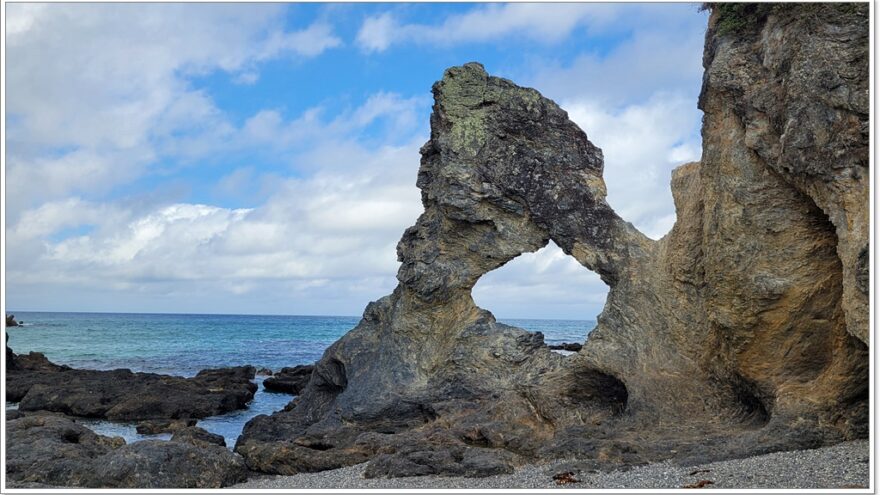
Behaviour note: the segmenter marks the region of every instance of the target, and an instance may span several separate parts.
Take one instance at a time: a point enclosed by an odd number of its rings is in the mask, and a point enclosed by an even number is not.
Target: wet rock
[[[51,486],[103,488],[217,488],[243,481],[248,477],[243,460],[225,448],[215,445],[205,446],[179,442],[143,441],[128,445],[119,437],[112,438],[99,435],[63,416],[31,413],[6,423],[6,445],[7,481],[24,486],[46,485]]]
[[[261,368],[256,371],[256,375],[259,376],[271,376],[273,375],[273,371],[271,369],[267,368]]]
[[[272,376],[264,380],[263,385],[267,391],[285,393],[294,395],[298,395],[303,388],[308,384],[314,369],[314,365],[300,365],[293,367],[287,367],[283,368]]]
[[[106,371],[72,369],[50,363],[42,354],[33,353],[23,356],[15,356],[12,361],[13,367],[7,370],[7,400],[20,402],[19,408],[24,411],[44,410],[64,413],[68,415],[123,420],[182,418],[201,418],[244,408],[253,397],[258,387],[250,381],[254,378],[254,368],[249,366],[200,371],[196,377],[188,378],[148,373],[135,373],[125,369]]]
[[[19,326],[19,324],[15,319],[14,315],[12,314],[7,314],[6,317],[6,326],[7,328],[12,327]]]

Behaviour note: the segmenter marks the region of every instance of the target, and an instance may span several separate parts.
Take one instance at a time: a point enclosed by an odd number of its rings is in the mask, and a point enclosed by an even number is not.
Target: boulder
[[[181,429],[196,426],[197,419],[188,418],[186,419],[171,419],[147,420],[139,422],[136,426],[136,430],[138,434],[147,435],[154,435],[166,433],[173,433]]]
[[[300,365],[293,367],[287,367],[283,368],[272,376],[264,380],[263,384],[265,389],[270,392],[277,392],[298,395],[303,388],[308,384],[314,369],[314,365]]]
[[[6,314],[6,327],[12,327],[19,326],[19,324],[15,319],[14,315],[10,314]]]
[[[7,482],[14,486],[49,486],[103,488],[217,488],[247,480],[247,471],[242,459],[221,446],[180,442],[144,441],[126,445],[122,438],[97,435],[87,428],[64,416],[30,413],[6,423],[6,450]]]
[[[721,23],[726,7],[714,6],[706,39],[706,72],[699,104],[704,111],[702,162],[680,166],[671,176],[678,221],[662,240],[649,239],[613,211],[606,201],[602,153],[556,104],[536,91],[490,75],[476,62],[448,69],[435,87],[430,139],[423,147],[417,181],[425,211],[398,243],[398,285],[392,294],[368,305],[359,324],[325,351],[293,408],[249,421],[235,447],[252,469],[283,474],[337,467],[372,459],[368,472],[378,477],[418,474],[480,475],[487,470],[462,467],[468,449],[495,449],[482,465],[508,466],[549,457],[589,456],[603,469],[667,459],[717,459],[815,446],[868,435],[868,360],[865,279],[868,207],[868,10],[864,5],[789,5],[765,10],[742,7],[746,23]],[[502,324],[474,304],[470,291],[481,276],[525,252],[534,252],[552,241],[610,286],[605,307],[579,353],[566,358],[545,347],[542,336]],[[743,32],[723,32],[718,25],[749,25]]]
[[[200,427],[188,426],[174,431],[171,441],[176,442],[183,442],[198,446],[204,446],[217,445],[222,447],[226,446],[225,440],[223,436],[209,432]]]

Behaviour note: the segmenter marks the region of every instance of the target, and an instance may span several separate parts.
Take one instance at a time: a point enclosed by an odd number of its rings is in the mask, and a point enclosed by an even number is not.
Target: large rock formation
[[[507,471],[524,459],[569,455],[591,458],[601,467],[671,458],[684,462],[814,446],[868,434],[867,271],[867,6],[818,5],[714,10],[706,40],[706,73],[700,103],[705,112],[703,161],[678,168],[671,179],[678,219],[668,236],[653,242],[615,214],[605,201],[602,154],[556,104],[534,91],[486,74],[478,63],[450,69],[435,86],[430,140],[423,148],[418,180],[425,211],[399,242],[399,285],[391,295],[369,304],[359,325],[325,351],[301,396],[289,410],[251,420],[235,447],[252,469],[283,474],[326,469],[372,459],[368,476],[439,474],[489,475]],[[540,335],[497,323],[490,313],[475,306],[470,292],[479,277],[521,254],[541,248],[551,240],[610,285],[607,303],[582,351],[568,358],[549,351]]]

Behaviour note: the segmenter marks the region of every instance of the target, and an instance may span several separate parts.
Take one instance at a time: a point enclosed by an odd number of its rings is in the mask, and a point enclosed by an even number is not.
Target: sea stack
[[[490,75],[476,62],[448,69],[435,87],[430,139],[423,147],[417,182],[425,211],[398,243],[399,284],[392,294],[368,305],[358,326],[326,350],[294,408],[250,421],[236,447],[252,470],[284,474],[327,469],[371,460],[367,476],[438,474],[482,476],[506,472],[524,461],[567,456],[592,457],[602,469],[659,459],[707,460],[823,445],[867,436],[868,428],[868,5],[859,4],[721,5],[713,7],[704,50],[705,75],[699,105],[704,111],[702,160],[679,167],[671,176],[678,220],[669,235],[654,242],[621,218],[606,203],[602,153],[554,102],[529,89]],[[492,314],[474,305],[470,291],[481,276],[521,254],[538,250],[551,240],[601,278],[611,289],[597,326],[579,352],[568,359],[550,351],[538,335],[497,323]]]

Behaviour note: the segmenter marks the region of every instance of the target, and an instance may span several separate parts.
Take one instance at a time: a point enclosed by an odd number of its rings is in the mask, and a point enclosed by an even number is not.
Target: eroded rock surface
[[[26,355],[16,355],[7,348],[7,363],[6,386],[7,400],[20,403],[19,408],[24,411],[46,410],[77,416],[123,420],[202,418],[245,408],[258,388],[252,381],[255,372],[253,367],[247,366],[200,371],[194,378],[188,378],[150,373],[136,373],[126,369],[105,371],[76,369],[51,363],[43,354],[33,352]]]
[[[310,365],[299,365],[294,367],[286,367],[264,380],[263,384],[266,391],[298,395],[308,383],[315,366]]]
[[[194,436],[178,441],[144,441],[126,445],[122,438],[101,436],[63,415],[27,413],[6,421],[6,475],[9,486],[51,486],[105,488],[217,488],[247,480],[247,470],[242,459],[224,447],[207,442],[193,441]]]
[[[595,459],[597,469],[670,458],[686,463],[820,445],[868,435],[867,278],[867,47],[867,6],[791,5],[766,9],[714,9],[706,39],[705,75],[700,104],[705,112],[702,161],[678,168],[671,179],[678,220],[668,236],[653,242],[617,216],[605,201],[602,154],[556,104],[530,89],[488,75],[478,63],[449,69],[435,86],[430,140],[423,148],[418,180],[425,211],[399,242],[399,285],[391,295],[370,304],[358,326],[330,347],[318,363],[307,387],[289,410],[251,420],[235,447],[252,469],[283,474],[327,469],[371,459],[370,476],[461,474],[479,476],[504,472],[525,459],[567,456]],[[479,277],[523,253],[541,249],[550,240],[602,278],[611,288],[598,324],[578,354],[566,359],[548,350],[539,335],[503,325],[474,304],[469,292]]]

